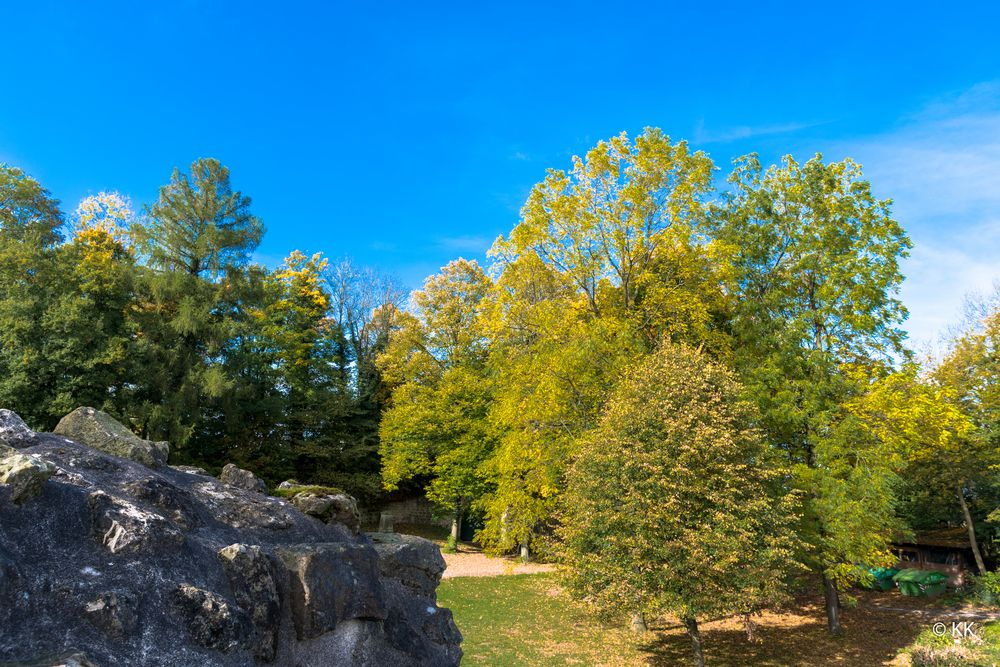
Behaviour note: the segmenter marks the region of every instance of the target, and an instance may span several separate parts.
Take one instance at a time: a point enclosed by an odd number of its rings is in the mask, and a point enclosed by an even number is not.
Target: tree
[[[63,217],[57,200],[35,180],[19,169],[0,164],[0,400],[5,406],[16,410],[33,426],[41,427],[49,425],[48,401],[52,394],[52,368],[40,350],[48,336],[43,325],[45,313],[60,282],[55,258]]]
[[[563,540],[562,552],[569,569],[569,589],[607,612],[640,612],[646,616],[676,615],[684,621],[691,639],[696,667],[704,665],[697,620],[731,614],[748,614],[783,598],[786,576],[794,570],[796,498],[785,485],[789,474],[753,427],[756,418],[751,404],[739,397],[742,390],[732,373],[693,348],[667,344],[633,368],[615,389],[596,428],[586,435],[569,469],[559,533]]]
[[[945,465],[946,477],[951,483],[949,492],[954,492],[957,497],[980,570],[984,568],[976,539],[974,513],[980,516],[988,512],[987,520],[994,522],[1000,517],[996,511],[996,479],[997,453],[1000,448],[1000,284],[988,298],[968,301],[969,322],[952,340],[948,354],[931,370],[931,376],[947,399],[970,424],[964,438],[944,442],[929,454],[936,456],[939,464]],[[986,512],[975,512],[975,503]],[[967,495],[974,505],[971,510]]]
[[[715,209],[716,239],[732,248],[734,309],[729,325],[733,338],[733,362],[759,407],[768,440],[785,452],[797,470],[797,481],[806,498],[804,534],[811,547],[810,566],[822,576],[830,632],[840,633],[838,589],[860,574],[855,564],[883,560],[892,528],[891,470],[873,457],[860,466],[853,450],[858,423],[842,413],[843,401],[864,391],[863,379],[884,373],[889,356],[903,353],[901,324],[907,312],[896,296],[902,279],[898,263],[911,246],[908,237],[890,213],[890,201],[876,199],[858,164],[850,160],[825,164],[819,154],[801,166],[790,157],[765,171],[754,154],[738,160],[730,181],[734,189],[723,206]],[[879,501],[868,509],[888,522],[874,527],[870,517],[852,512],[852,497]]]
[[[201,158],[192,163],[190,176],[174,169],[170,183],[160,189],[158,201],[148,209],[148,224],[137,228],[137,236],[148,253],[150,265],[161,270],[180,270],[191,276],[206,276],[213,280],[228,268],[245,266],[264,233],[263,223],[249,212],[250,198],[232,189],[228,169],[215,159]]]
[[[61,417],[79,406],[93,406],[123,417],[126,411],[127,387],[139,381],[133,342],[135,333],[131,315],[135,300],[136,269],[134,251],[128,243],[128,232],[134,217],[129,201],[116,192],[102,192],[81,201],[73,216],[73,234],[71,240],[56,249],[53,268],[59,273],[58,287],[52,289],[42,322],[45,337],[41,343],[41,353],[51,371],[52,380],[45,406],[48,426],[54,426]]]
[[[583,158],[574,157],[572,171],[550,170],[546,179],[534,187],[521,212],[521,220],[507,238],[499,237],[490,251],[498,279],[489,307],[490,368],[496,379],[497,395],[491,418],[501,426],[501,442],[489,465],[496,487],[485,500],[487,522],[482,536],[494,550],[504,551],[519,545],[525,554],[537,535],[550,529],[564,481],[565,464],[581,434],[595,426],[601,407],[623,368],[667,337],[699,343],[710,339],[725,298],[715,268],[726,265],[701,230],[714,167],[705,153],[691,152],[685,142],[674,143],[658,129],[647,129],[632,141],[625,133],[599,143]]]
[[[978,447],[974,424],[960,408],[952,391],[918,375],[916,367],[911,365],[903,370],[876,381],[865,394],[849,403],[849,410],[861,420],[867,432],[886,446],[887,452],[899,459],[899,464],[909,485],[919,487],[937,499],[957,499],[957,506],[966,525],[973,553],[980,573],[986,571],[965,497],[966,489],[974,481],[982,481],[982,477],[997,461],[995,455],[985,447]]]
[[[355,402],[351,420],[354,444],[358,454],[358,465],[377,474],[379,469],[378,452],[379,443],[378,432],[382,414],[388,405],[390,389],[384,381],[377,363],[378,356],[386,351],[400,312],[404,308],[406,294],[394,278],[369,268],[361,268],[346,259],[328,267],[324,277],[331,296],[331,315],[344,335],[353,371],[351,379],[354,388]]]
[[[459,259],[450,263],[438,274],[427,279],[423,290],[413,293],[416,314],[400,313],[397,332],[378,361],[386,380],[394,386],[390,406],[384,414],[380,431],[383,481],[387,489],[394,489],[407,480],[424,481],[428,498],[453,516],[452,534],[457,540],[462,517],[484,491],[479,467],[493,447],[487,412],[490,402],[489,383],[485,371],[485,344],[479,329],[480,307],[490,289],[490,280],[476,262]]]
[[[202,419],[201,405],[221,398],[231,385],[220,360],[233,326],[233,316],[222,305],[232,300],[233,273],[244,269],[264,230],[261,222],[249,212],[250,199],[231,187],[228,170],[215,159],[200,159],[192,164],[190,177],[175,169],[169,184],[161,188],[158,202],[148,209],[145,224],[135,225],[133,234],[149,265],[140,275],[141,304],[136,313],[139,352],[148,371],[147,380],[133,398],[134,410],[141,432],[150,437],[171,441],[179,458],[194,463],[212,460],[214,444],[208,440],[192,441]]]

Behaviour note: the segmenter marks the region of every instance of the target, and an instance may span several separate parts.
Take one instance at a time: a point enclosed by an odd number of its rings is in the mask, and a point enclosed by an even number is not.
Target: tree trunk
[[[701,638],[696,618],[685,618],[684,621],[688,635],[692,642],[693,660],[694,667],[705,667]]]
[[[450,535],[456,546],[457,547],[461,532],[462,518],[460,510],[456,510],[453,516]]]
[[[632,613],[630,625],[632,631],[640,634],[647,632],[648,628],[642,613]]]
[[[520,557],[523,562],[527,562],[531,559],[529,546],[527,540],[521,542],[520,547]]]
[[[747,639],[749,643],[757,643],[758,639],[756,633],[757,625],[753,619],[751,613],[744,613],[742,617],[745,631],[747,635]]]
[[[964,496],[963,484],[960,482],[957,486],[957,494],[967,528],[970,544],[976,563],[979,575],[986,573],[986,568],[976,538],[974,525],[966,502]]]
[[[824,573],[822,577],[823,581],[826,611],[828,623],[828,631],[834,635],[839,635],[843,633],[843,629],[840,620],[840,605],[839,594],[835,581],[831,579]]]

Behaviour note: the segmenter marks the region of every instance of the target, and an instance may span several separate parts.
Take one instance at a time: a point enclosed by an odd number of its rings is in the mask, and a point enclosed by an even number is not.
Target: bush
[[[994,606],[1000,606],[1000,572],[987,572],[978,576],[968,575],[969,580],[966,585],[975,601],[985,605]]]
[[[954,645],[944,647],[936,646],[918,645],[909,650],[910,658],[912,667],[990,667],[995,663],[973,649],[967,647]]]
[[[446,553],[457,553],[458,552],[456,537],[449,535],[446,543],[442,550]]]

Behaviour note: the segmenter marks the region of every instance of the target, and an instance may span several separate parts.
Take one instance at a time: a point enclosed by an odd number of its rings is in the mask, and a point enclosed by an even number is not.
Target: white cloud
[[[439,248],[453,252],[464,252],[485,253],[492,244],[494,239],[483,236],[459,236],[457,237],[443,237],[436,239],[436,243]]]
[[[791,123],[762,126],[738,126],[714,130],[709,130],[705,128],[703,119],[695,127],[693,143],[696,145],[716,143],[727,143],[759,136],[789,133],[825,124],[825,122],[805,123]]]
[[[908,231],[915,245],[910,257],[902,264],[906,278],[901,295],[911,314],[907,327],[915,347],[936,343],[947,328],[960,318],[964,296],[970,292],[987,291],[1000,276],[1000,84],[982,84],[962,94],[931,103],[894,130],[842,148],[864,165],[866,177],[870,179],[877,195],[894,199],[893,214]]]

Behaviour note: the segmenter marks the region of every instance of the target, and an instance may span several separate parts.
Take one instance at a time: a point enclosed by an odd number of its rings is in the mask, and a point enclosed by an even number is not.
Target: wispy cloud
[[[777,124],[764,126],[738,126],[713,130],[706,128],[702,119],[695,127],[693,143],[697,144],[726,143],[766,135],[781,134],[794,132],[825,124],[828,121],[818,122],[794,123]]]
[[[894,215],[910,233],[915,245],[911,256],[902,266],[907,277],[902,289],[902,298],[912,314],[907,326],[916,345],[935,344],[948,326],[960,317],[963,297],[970,292],[987,291],[1000,276],[1000,84],[986,83],[954,96],[934,101],[908,118],[894,130],[840,148],[862,162],[878,196],[894,198]]]
[[[435,241],[438,248],[452,252],[485,253],[488,248],[492,245],[494,239],[484,236],[477,235],[473,236],[440,237]]]

